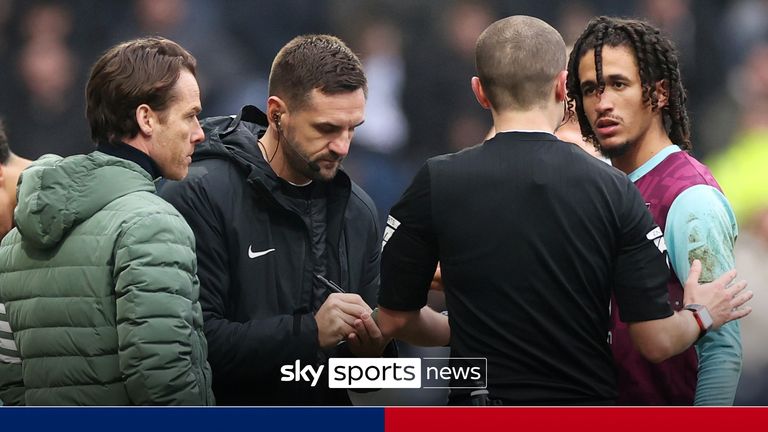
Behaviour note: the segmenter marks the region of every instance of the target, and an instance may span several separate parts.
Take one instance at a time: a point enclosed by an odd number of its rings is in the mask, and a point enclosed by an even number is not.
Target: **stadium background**
[[[639,0],[618,2],[610,0],[262,0],[82,0],[40,1],[0,0],[0,115],[5,119],[12,148],[20,155],[32,159],[49,152],[68,155],[92,150],[84,114],[83,90],[89,67],[102,51],[120,40],[156,33],[178,41],[198,58],[204,116],[234,113],[246,102],[263,108],[271,59],[285,42],[301,33],[331,33],[342,37],[362,57],[369,79],[370,92],[365,124],[358,130],[345,168],[372,195],[383,218],[425,158],[480,142],[490,126],[490,116],[475,103],[469,84],[474,71],[473,53],[476,37],[490,23],[506,15],[525,14],[540,17],[559,29],[570,45],[592,16],[603,14],[642,17],[660,26],[676,43],[681,55],[684,81],[689,92],[689,113],[693,128],[694,155],[710,165],[732,203],[741,224],[736,256],[739,271],[756,293],[753,314],[743,322],[744,368],[736,404],[768,405],[768,347],[761,332],[768,327],[768,302],[762,292],[768,273],[768,71],[768,0]]]

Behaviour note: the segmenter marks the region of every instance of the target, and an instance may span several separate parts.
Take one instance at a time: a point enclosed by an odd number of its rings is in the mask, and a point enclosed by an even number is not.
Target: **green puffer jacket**
[[[210,389],[211,377],[203,328],[193,233],[179,213],[156,194],[150,175],[136,164],[98,152],[66,158],[45,157],[24,171],[20,180],[15,218],[17,225],[0,243],[0,303],[7,322],[0,321],[0,338],[5,342],[0,355],[0,396],[5,404],[52,405],[212,405],[214,400]]]

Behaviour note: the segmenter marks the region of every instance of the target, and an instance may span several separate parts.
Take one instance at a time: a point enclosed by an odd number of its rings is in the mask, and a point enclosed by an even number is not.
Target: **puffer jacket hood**
[[[246,105],[237,116],[225,116],[206,118],[201,121],[201,126],[206,133],[207,139],[196,147],[193,157],[194,161],[206,159],[229,159],[246,172],[249,178],[262,178],[263,182],[268,183],[277,182],[278,177],[263,157],[258,147],[253,145],[265,133],[267,126],[267,117],[262,111],[252,105]],[[250,137],[248,139],[226,139],[232,133]]]
[[[155,192],[150,175],[138,165],[129,161],[112,157],[97,151],[86,155],[78,155],[63,159],[59,156],[47,155],[41,158],[24,171],[20,177],[18,189],[18,203],[14,215],[18,230],[25,240],[40,248],[46,249],[56,246],[71,229],[89,218],[115,199],[133,192],[144,191]],[[130,175],[125,175],[125,170],[130,171]]]

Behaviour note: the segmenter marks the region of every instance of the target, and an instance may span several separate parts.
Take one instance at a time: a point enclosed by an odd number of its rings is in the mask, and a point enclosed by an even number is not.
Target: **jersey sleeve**
[[[379,304],[385,308],[402,311],[417,310],[427,304],[427,293],[438,262],[438,248],[433,226],[431,210],[430,177],[428,165],[424,164],[401,198],[391,209],[384,235],[381,271],[381,288],[379,294]]]
[[[669,276],[669,271],[666,261],[666,248],[661,230],[653,222],[652,216],[648,212],[637,188],[628,179],[618,219],[621,225],[614,277],[615,296],[619,306],[620,319],[625,322],[637,322],[665,318],[672,315],[666,283]]]
[[[733,253],[734,245],[738,232],[735,216],[727,200],[721,192],[708,185],[696,185],[682,192],[674,201],[668,213],[664,237],[669,250],[670,262],[682,284],[684,284],[692,261],[698,258],[702,263],[702,271],[699,282],[710,282],[734,267],[735,262]]]
[[[665,228],[665,239],[669,248],[670,261],[679,279],[684,283],[692,261],[698,258],[702,263],[702,272],[700,282],[710,282],[735,266],[734,245],[738,230],[735,216],[727,200],[721,192],[708,185],[697,185],[686,190],[677,197],[670,208]],[[698,380],[695,398],[695,405],[732,405],[734,400],[742,365],[742,351],[739,322],[729,322],[717,331],[710,332],[696,344],[699,361]]]

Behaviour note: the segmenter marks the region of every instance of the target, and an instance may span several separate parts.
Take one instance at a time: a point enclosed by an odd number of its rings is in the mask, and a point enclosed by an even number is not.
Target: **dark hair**
[[[126,137],[133,138],[138,134],[139,128],[135,116],[135,109],[142,104],[146,104],[156,111],[163,111],[172,99],[172,89],[178,79],[183,68],[196,75],[196,59],[177,43],[161,37],[146,37],[122,43],[111,48],[97,60],[92,69],[86,88],[86,116],[90,125],[92,139],[96,142],[107,142]]]
[[[328,35],[303,35],[295,38],[286,44],[278,53],[273,62],[269,78],[269,94],[282,98],[295,109],[300,109],[306,102],[311,90],[316,89],[329,95],[355,91],[362,88],[367,97],[367,81],[359,58],[349,49],[345,43],[336,37]]]
[[[654,110],[658,109],[658,97],[656,93],[656,82],[665,79],[668,93],[668,103],[661,109],[663,122],[670,139],[683,150],[691,150],[689,119],[686,108],[686,93],[682,84],[677,53],[671,41],[656,28],[645,21],[606,17],[602,16],[591,20],[575,44],[569,59],[567,85],[569,98],[575,101],[577,115],[582,134],[591,144],[597,144],[597,138],[589,123],[583,108],[583,99],[580,86],[579,63],[581,59],[589,50],[594,49],[597,82],[601,92],[606,85],[602,73],[602,48],[605,44],[611,47],[625,46],[635,53],[643,92],[643,102],[650,105]]]
[[[10,157],[11,153],[7,137],[5,130],[5,125],[2,119],[0,119],[0,165],[6,165]]]
[[[479,79],[492,106],[497,110],[512,108],[527,109],[544,105],[548,102],[547,98],[553,88],[553,81],[557,74],[565,69],[566,59],[566,47],[561,35],[543,20],[527,16],[512,16],[499,20],[492,24],[479,36],[476,47],[475,61]]]

